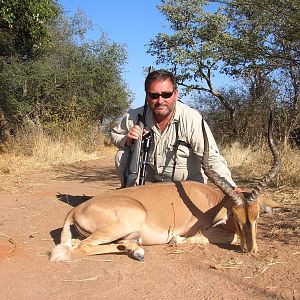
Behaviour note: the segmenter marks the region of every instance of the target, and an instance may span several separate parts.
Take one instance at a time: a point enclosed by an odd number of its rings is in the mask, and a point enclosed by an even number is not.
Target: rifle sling
[[[174,155],[174,160],[172,174],[171,181],[174,181],[174,177],[176,168],[177,160],[177,153],[179,145],[182,145],[188,147],[186,148],[191,148],[190,144],[189,144],[186,142],[178,139],[179,123],[179,121],[178,120],[175,124],[176,140],[174,147],[175,148]]]

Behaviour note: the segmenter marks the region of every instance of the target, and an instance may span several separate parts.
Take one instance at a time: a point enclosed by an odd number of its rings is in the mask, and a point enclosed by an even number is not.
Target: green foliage
[[[46,0],[38,1],[1,1],[1,11],[3,18],[0,29],[0,34],[7,38],[0,42],[0,84],[2,88],[0,92],[0,106],[9,120],[14,122],[18,127],[23,126],[30,120],[34,122],[37,127],[51,133],[64,131],[70,133],[71,129],[75,131],[98,126],[99,129],[102,123],[109,122],[120,116],[128,107],[131,101],[131,94],[122,78],[122,72],[127,56],[124,46],[111,41],[105,34],[101,34],[98,40],[88,41],[85,36],[92,27],[91,21],[80,11],[73,18],[68,18],[61,14],[57,15],[59,8],[55,1]],[[27,41],[17,38],[20,34],[28,37]],[[20,13],[24,14],[22,20],[17,19]],[[37,23],[37,18],[42,21]]]
[[[224,1],[224,12],[230,21],[227,30],[230,34],[227,40],[221,44],[222,54],[226,67],[224,71],[231,75],[235,74],[245,78],[266,78],[271,90],[277,92],[271,94],[273,98],[273,106],[275,105],[281,118],[281,134],[284,140],[288,138],[289,132],[295,128],[300,126],[300,55],[300,27],[298,22],[300,15],[300,2],[297,0],[286,0],[272,1],[266,0],[254,1],[241,0],[237,1]]]
[[[165,16],[171,29],[169,34],[159,32],[149,45],[148,52],[157,58],[157,63],[165,65],[176,73],[179,85],[183,86],[187,94],[197,90],[199,94],[203,92],[216,97],[229,116],[227,120],[231,127],[231,138],[241,137],[243,131],[238,125],[237,110],[243,107],[244,103],[234,103],[222,89],[215,89],[214,74],[218,71],[244,82],[244,88],[248,90],[246,99],[249,103],[244,108],[261,108],[263,116],[267,114],[270,104],[275,105],[277,111],[285,121],[281,134],[286,138],[292,128],[300,126],[300,31],[299,23],[300,11],[300,2],[296,0],[240,0],[210,1],[194,0],[190,1],[180,0],[162,0],[157,9]],[[266,84],[265,88],[273,98],[257,96],[257,92],[262,88],[262,84]],[[253,110],[246,110],[251,117]],[[203,98],[207,103],[211,97]],[[262,100],[262,105],[257,104]],[[242,86],[236,86],[237,90]]]
[[[229,19],[233,29],[225,45],[225,50],[223,54],[226,62],[240,72],[251,69],[257,69],[270,71],[278,68],[295,67],[299,66],[300,36],[300,26],[298,21],[300,16],[300,2],[297,0],[281,0],[277,1],[261,0],[255,0],[253,1],[245,0],[225,1],[224,10]]]
[[[166,65],[175,70],[180,84],[186,85],[189,92],[192,88],[210,92],[210,88],[202,84],[203,79],[208,83],[212,71],[216,70],[218,63],[221,59],[220,55],[216,50],[216,42],[223,37],[227,19],[218,11],[213,14],[205,11],[209,1],[195,0],[191,1],[177,0],[164,0],[158,8],[170,23],[172,34],[159,33],[150,43],[148,52],[157,57],[157,63]]]
[[[211,1],[195,0],[191,1],[177,0],[162,0],[158,8],[169,22],[172,34],[159,33],[150,43],[148,52],[157,57],[157,62],[174,66],[179,73],[179,78],[195,80],[208,77],[210,72],[218,68],[232,75],[236,75],[258,67],[268,69],[268,71],[284,67],[299,66],[299,55],[300,27],[298,22],[300,15],[300,2],[296,0],[281,1],[259,0],[245,0]]]
[[[59,15],[60,8],[56,1],[50,0],[0,0],[0,27],[1,37],[3,37],[3,43],[1,43],[1,48],[5,50],[5,45],[11,45],[4,53],[2,51],[1,55],[6,54],[12,54],[14,50],[24,58],[30,57],[39,52],[44,45],[49,42],[48,27],[49,22],[50,22]]]

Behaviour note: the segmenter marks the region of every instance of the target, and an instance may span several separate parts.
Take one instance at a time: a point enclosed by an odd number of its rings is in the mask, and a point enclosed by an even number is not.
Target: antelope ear
[[[228,212],[227,208],[223,207],[222,207],[213,220],[212,225],[212,227],[222,224],[226,224],[226,223],[228,219]]]
[[[266,212],[267,213],[271,213],[273,210],[273,208],[281,208],[282,206],[269,198],[265,196],[261,196],[258,200],[260,204],[262,211]]]
[[[269,198],[265,196],[261,196],[258,201],[259,201],[260,204],[263,205],[267,206],[271,208],[281,208],[282,206]]]

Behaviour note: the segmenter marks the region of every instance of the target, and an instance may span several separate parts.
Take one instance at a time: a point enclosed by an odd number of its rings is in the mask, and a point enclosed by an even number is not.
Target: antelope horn
[[[202,167],[205,174],[210,180],[213,183],[225,194],[232,198],[236,206],[242,204],[242,198],[236,194],[234,190],[230,184],[209,167],[208,159],[209,155],[209,146],[205,125],[204,119],[202,117],[202,128],[204,143],[204,149],[202,161]]]
[[[249,202],[255,202],[261,192],[279,172],[281,162],[279,150],[274,142],[273,137],[272,130],[273,132],[273,115],[272,110],[270,113],[268,129],[268,143],[272,153],[273,157],[273,165],[269,172],[263,177],[260,181],[253,189],[247,200]]]

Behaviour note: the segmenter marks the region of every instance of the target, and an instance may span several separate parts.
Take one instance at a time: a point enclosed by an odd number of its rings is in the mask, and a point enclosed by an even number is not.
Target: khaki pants
[[[115,158],[115,165],[119,179],[120,179],[121,187],[125,187],[125,174],[128,162],[129,154],[129,150],[127,149],[125,150],[121,149],[117,151]]]

